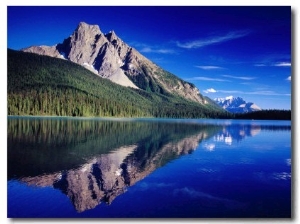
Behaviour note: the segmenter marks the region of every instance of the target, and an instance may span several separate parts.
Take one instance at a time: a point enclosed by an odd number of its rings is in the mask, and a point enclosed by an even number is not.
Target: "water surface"
[[[272,121],[165,119],[111,119],[8,117],[8,217],[18,218],[73,217],[105,217],[186,218],[252,218],[256,217],[271,218],[284,218],[291,217],[291,128],[290,121]]]

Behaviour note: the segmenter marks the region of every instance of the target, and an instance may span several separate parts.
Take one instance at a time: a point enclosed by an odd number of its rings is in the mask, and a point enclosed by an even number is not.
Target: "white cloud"
[[[201,77],[194,77],[185,79],[187,80],[191,80],[189,81],[196,80],[207,81],[211,81],[226,82],[231,82],[229,81],[224,79],[214,78],[205,77],[199,76]]]
[[[210,88],[202,91],[205,93],[215,93],[218,91],[214,90],[216,89]]]
[[[200,68],[206,70],[223,69],[225,69],[223,67],[215,66],[196,66],[194,67]]]
[[[161,46],[155,45],[157,46],[153,46],[146,44],[138,42],[131,42],[130,45],[136,47],[140,52],[144,53],[148,53],[165,54],[176,54],[176,51],[174,49],[166,48]]]
[[[254,91],[252,92],[244,92],[244,94],[255,95],[270,95],[285,96],[291,96],[291,94],[279,93],[277,93],[273,91]]]
[[[290,76],[285,80],[291,81],[291,76]]]
[[[252,77],[240,76],[224,75],[221,75],[224,77],[236,79],[247,80],[251,80],[256,79],[256,77]]]
[[[172,54],[177,53],[174,50],[170,49],[163,49],[162,47],[162,49],[150,47],[143,47],[140,51],[140,52],[145,53],[151,53],[166,54]]]
[[[218,90],[219,93],[234,94],[238,94],[255,95],[259,95],[276,96],[291,96],[291,94],[289,93],[277,93],[273,91],[258,91],[246,92],[235,90]]]
[[[280,62],[273,64],[273,66],[280,67],[290,67],[291,65],[291,63],[289,62]]]
[[[232,94],[242,94],[245,92],[234,90],[219,90],[217,91],[221,93]]]
[[[242,82],[239,84],[246,85],[254,85],[254,83],[250,82]]]
[[[290,67],[291,65],[291,63],[289,62],[277,62],[275,63],[262,63],[254,64],[254,66],[259,67],[271,66],[280,67]]]
[[[147,53],[152,51],[153,50],[149,47],[145,47],[141,49],[140,52],[146,52]]]
[[[205,39],[200,39],[183,43],[180,43],[178,40],[176,43],[178,47],[189,49],[204,47],[205,46],[219,43],[228,41],[246,36],[247,35],[251,32],[247,31],[236,31],[234,32],[230,32],[226,34],[219,36],[212,36]]]

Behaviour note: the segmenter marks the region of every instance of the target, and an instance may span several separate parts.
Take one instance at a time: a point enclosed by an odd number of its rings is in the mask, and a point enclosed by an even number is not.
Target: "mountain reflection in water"
[[[196,123],[167,122],[167,120],[147,122],[142,120],[117,120],[70,119],[8,118],[8,180],[16,179],[29,185],[40,187],[51,186],[67,195],[78,212],[94,208],[102,202],[111,203],[118,196],[125,192],[128,187],[143,179],[158,168],[182,156],[193,152],[203,140],[213,138],[217,141],[223,141],[227,144],[231,144],[235,141],[240,141],[246,137],[255,135],[265,128],[275,130],[290,129],[290,126],[232,125],[219,125]],[[208,150],[213,150],[215,145],[206,145]]]

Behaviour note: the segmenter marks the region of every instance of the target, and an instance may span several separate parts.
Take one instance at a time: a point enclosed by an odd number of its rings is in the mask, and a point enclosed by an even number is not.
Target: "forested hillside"
[[[155,117],[190,118],[228,118],[231,116],[228,112],[209,103],[202,105],[198,103],[189,101],[177,95],[155,93],[139,89],[135,89],[118,85],[106,79],[101,78],[79,65],[65,60],[23,52],[8,50],[8,84],[7,88],[8,96],[8,115],[41,115],[64,116],[89,116],[112,117]]]

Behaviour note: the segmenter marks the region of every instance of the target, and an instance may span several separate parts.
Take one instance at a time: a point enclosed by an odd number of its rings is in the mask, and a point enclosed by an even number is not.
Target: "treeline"
[[[139,89],[138,90],[121,86],[114,83],[109,80],[99,77],[77,64],[67,61],[50,57],[10,50],[8,50],[8,108],[8,115],[42,115],[65,116],[84,116],[107,117],[158,117],[181,118],[232,118],[232,115],[224,110],[208,104],[204,105],[189,101],[181,97],[169,94],[163,91],[151,92]]]
[[[222,109],[208,98],[204,98],[209,104],[203,105],[195,103],[174,95],[162,90],[152,92],[145,90],[128,88],[116,84],[106,79],[101,78],[92,73],[81,66],[71,62],[50,57],[10,50],[8,50],[8,83],[7,87],[8,95],[7,102],[8,100],[8,115],[40,115],[63,116],[106,117],[155,117],[178,118],[207,118],[275,120],[291,120],[291,110],[265,110],[254,112],[239,114],[232,114]],[[150,81],[149,87],[153,89]]]
[[[257,111],[246,113],[235,114],[234,117],[234,118],[239,119],[246,119],[265,120],[291,120],[291,110],[277,110],[273,109],[271,110],[265,110]]]
[[[8,98],[8,115],[42,115],[65,116],[85,116],[112,117],[117,115],[123,117],[129,115],[135,117],[147,116],[151,115],[141,108],[135,107],[133,103],[121,103],[114,100],[109,100],[105,98],[101,98],[71,87],[61,86],[57,86],[52,88],[48,86],[44,86],[39,88],[32,88],[28,91],[20,91],[15,94],[10,94]]]

